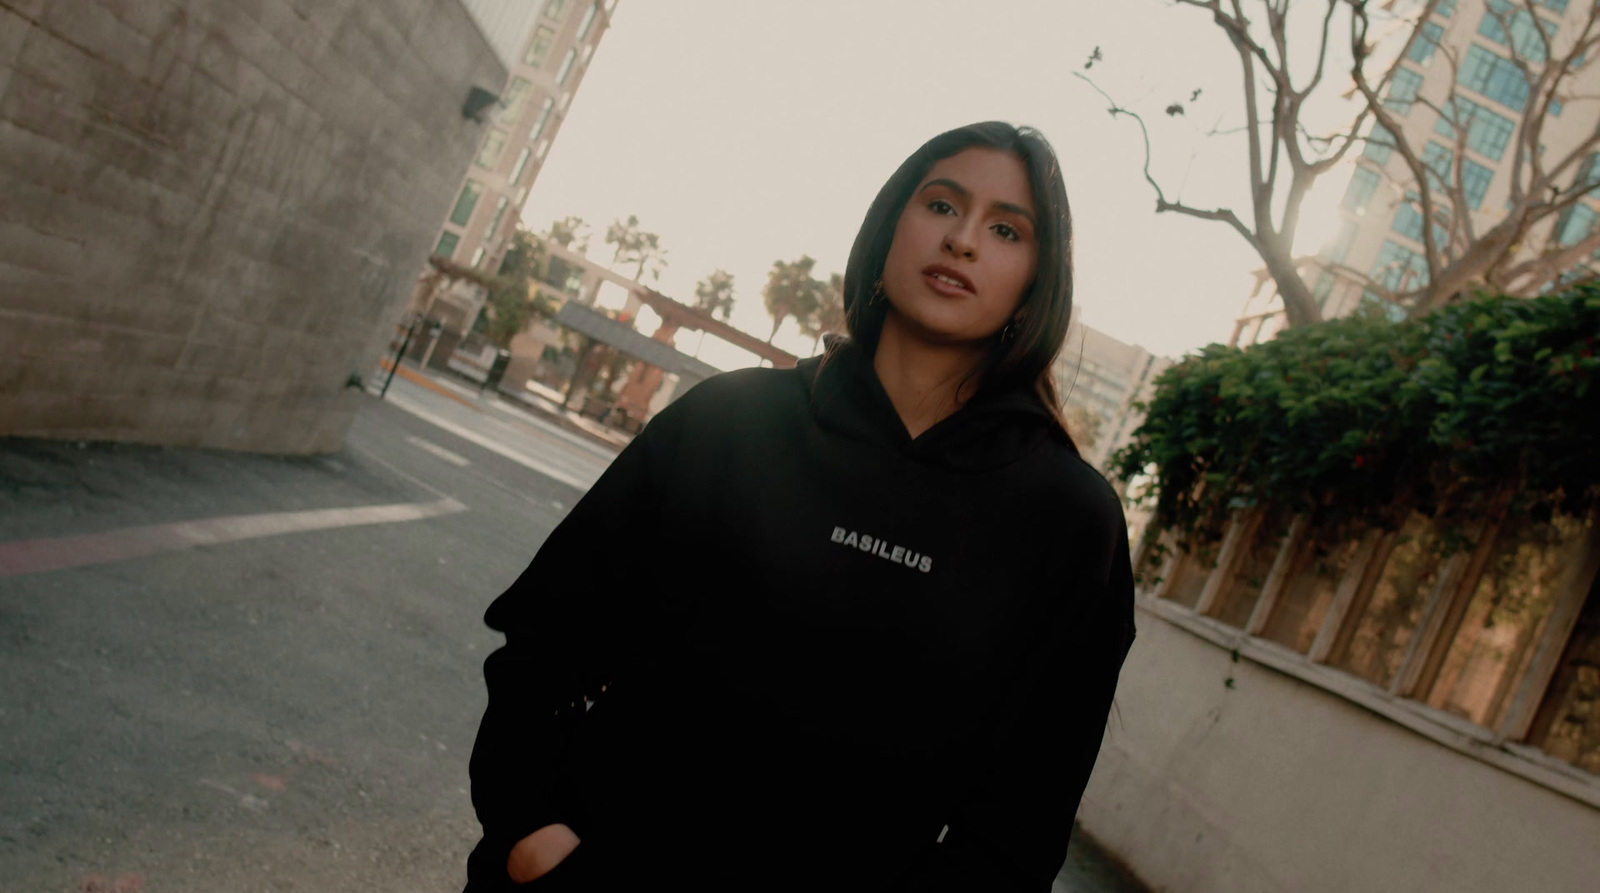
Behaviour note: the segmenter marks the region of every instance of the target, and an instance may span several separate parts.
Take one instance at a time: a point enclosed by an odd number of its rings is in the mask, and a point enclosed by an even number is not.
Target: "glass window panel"
[[[482,194],[482,186],[476,180],[467,180],[449,217],[449,222],[464,227],[470,220],[473,212]]]
[[[1569,0],[1536,0],[1539,4],[1559,13],[1566,11]],[[1454,0],[1449,0],[1449,2],[1454,2]]]
[[[1328,297],[1330,296],[1336,281],[1332,273],[1323,270],[1319,276],[1313,291],[1313,296],[1317,302],[1319,309],[1325,309]]]
[[[1439,41],[1444,29],[1442,25],[1432,22],[1428,22],[1423,25],[1407,53],[1407,58],[1423,66],[1428,65],[1439,48]]]
[[[546,0],[544,12],[545,17],[554,20],[560,20],[564,15],[571,0]]]
[[[1457,0],[1442,0],[1435,8],[1435,13],[1441,17],[1450,18],[1453,14],[1457,5]]]
[[[460,239],[459,235],[448,231],[442,232],[433,252],[434,255],[446,257],[453,257],[455,251],[459,243]]]
[[[1342,208],[1357,214],[1363,213],[1379,185],[1381,178],[1377,171],[1363,166],[1356,168],[1342,202]]]
[[[1359,305],[1359,311],[1387,319],[1395,323],[1403,322],[1407,317],[1407,311],[1401,306],[1369,289],[1364,290]]]
[[[509,203],[508,197],[503,196],[498,199],[493,216],[485,232],[485,239],[493,239],[498,228],[503,219]]]
[[[1533,16],[1524,8],[1507,0],[1489,0],[1488,7],[1478,29],[1480,35],[1499,45],[1513,47],[1523,59],[1536,63],[1542,63],[1546,60],[1545,44],[1535,29]],[[1553,36],[1559,28],[1558,23],[1540,20],[1547,36]],[[1503,21],[1510,24],[1510,38],[1508,42],[1507,32]]]
[[[517,160],[512,169],[509,175],[509,184],[514,185],[519,182],[521,176],[531,158],[532,148],[525,146],[519,154]]]
[[[1556,242],[1562,246],[1570,246],[1587,238],[1594,230],[1597,216],[1596,212],[1584,203],[1580,202],[1565,209],[1558,218],[1555,233]]]
[[[1300,549],[1281,594],[1262,632],[1262,637],[1304,654],[1308,651],[1320,630],[1341,578],[1349,566],[1359,544],[1354,541],[1329,548],[1324,544],[1309,543]]]
[[[504,109],[500,119],[508,126],[513,126],[522,115],[532,91],[532,83],[526,79],[521,77],[514,77],[508,87],[503,101]]]
[[[1391,292],[1413,289],[1426,284],[1428,280],[1428,271],[1425,257],[1390,240],[1386,240],[1373,266],[1372,278]]]
[[[486,248],[480,245],[474,252],[470,264],[473,268],[480,268],[486,253]]]
[[[1404,115],[1409,113],[1425,78],[1420,74],[1403,67],[1396,70],[1389,90],[1385,105],[1397,114]]]
[[[563,59],[555,77],[555,82],[558,86],[564,84],[574,66],[577,51],[574,46],[573,48],[569,48]]]
[[[1496,161],[1501,159],[1515,129],[1513,121],[1465,97],[1457,96],[1444,107],[1444,114],[1436,124],[1435,132],[1454,142],[1457,134],[1456,125],[1464,125],[1467,129],[1466,143],[1469,148]]]
[[[541,136],[554,108],[554,98],[547,97],[542,106],[539,114],[531,130],[529,138],[530,141],[538,139]]]
[[[1391,156],[1395,145],[1395,141],[1392,134],[1380,124],[1374,124],[1363,152],[1363,156],[1380,165],[1386,164]]]
[[[1588,532],[1581,520],[1557,517],[1548,523],[1509,523],[1497,538],[1426,700],[1431,706],[1459,715],[1486,727],[1496,727],[1510,701],[1565,576],[1578,556],[1575,547],[1583,542]]]
[[[598,12],[599,6],[598,2],[589,4],[578,30],[576,40],[581,41],[586,40]]]
[[[524,60],[525,64],[536,67],[542,65],[555,42],[556,32],[553,27],[541,24],[537,26],[529,44]]]
[[[508,135],[503,131],[492,129],[485,136],[484,140],[479,152],[474,161],[479,166],[492,170],[498,162],[503,151]]]
[[[1461,174],[1464,193],[1470,208],[1477,209],[1481,207],[1482,202],[1493,179],[1493,170],[1464,157],[1461,161]]]
[[[1461,65],[1458,81],[1464,86],[1516,111],[1521,111],[1526,104],[1530,90],[1529,83],[1520,70],[1509,60],[1499,56],[1474,43],[1469,49]]]
[[[1529,741],[1553,756],[1591,773],[1600,774],[1600,577],[1591,586],[1585,604],[1530,731]]]

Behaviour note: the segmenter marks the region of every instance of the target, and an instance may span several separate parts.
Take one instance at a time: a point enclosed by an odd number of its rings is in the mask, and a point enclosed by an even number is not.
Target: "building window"
[[[486,247],[480,246],[474,251],[469,265],[475,269],[480,268],[486,253]]]
[[[1424,81],[1423,75],[1409,69],[1401,67],[1396,70],[1384,105],[1399,115],[1408,115]]]
[[[1583,164],[1574,183],[1584,184],[1593,187],[1600,187],[1600,153],[1591,153]],[[1591,194],[1596,194],[1592,189]]]
[[[521,151],[509,175],[508,183],[513,186],[519,181],[522,174],[531,157],[532,151],[531,147],[525,146]]]
[[[535,151],[535,155],[536,159],[542,162],[546,155],[550,146],[550,139],[540,140]]]
[[[574,66],[577,51],[575,47],[568,49],[558,69],[555,79],[556,86],[564,85],[566,80]]]
[[[1334,275],[1328,271],[1321,271],[1312,293],[1319,309],[1325,309],[1328,297],[1330,296],[1336,281]]]
[[[1570,206],[1559,215],[1555,230],[1555,241],[1564,248],[1582,241],[1593,232],[1598,214],[1586,204],[1579,202]]]
[[[443,231],[432,254],[452,259],[460,240],[459,234],[448,231]]]
[[[572,98],[574,94],[570,91],[566,91],[562,95],[559,105],[559,112],[564,117],[569,109]]]
[[[503,218],[509,203],[508,197],[502,196],[497,201],[493,215],[489,224],[485,232],[485,239],[493,240],[497,230]]]
[[[1367,138],[1367,143],[1362,155],[1381,166],[1387,163],[1391,156],[1396,143],[1392,133],[1380,124],[1375,123]]]
[[[1381,180],[1381,176],[1376,171],[1361,165],[1355,171],[1342,201],[1342,208],[1358,216],[1364,213]]]
[[[502,101],[503,109],[501,119],[508,126],[514,125],[522,115],[532,91],[532,83],[526,79],[521,77],[514,77],[507,89],[505,97]]]
[[[1463,191],[1469,207],[1475,210],[1480,208],[1493,177],[1493,170],[1466,157],[1460,160]]]
[[[1406,198],[1397,211],[1392,226],[1393,231],[1418,243],[1422,243],[1422,232],[1423,216],[1421,210],[1420,195],[1415,192],[1408,192]],[[1433,240],[1436,248],[1440,248],[1448,244],[1449,234],[1450,212],[1448,206],[1435,201],[1434,208],[1435,221],[1433,231]]]
[[[547,18],[558,21],[563,18],[569,4],[569,0],[546,0],[544,15]]]
[[[542,134],[554,107],[554,99],[546,97],[540,111],[539,115],[530,131],[529,139],[530,141],[538,139]]]
[[[579,67],[585,67],[589,64],[596,46],[592,44],[586,44],[583,48],[579,61]]]
[[[1547,58],[1545,41],[1535,29],[1533,16],[1524,8],[1507,0],[1489,0],[1488,7],[1477,33],[1497,44],[1514,48],[1516,54],[1533,63],[1543,63]],[[1553,37],[1559,29],[1558,23],[1539,19],[1546,38]],[[1510,33],[1509,37],[1504,22],[1510,23]]]
[[[1549,117],[1560,117],[1565,105],[1558,99],[1552,98],[1549,103],[1548,108],[1548,113]]]
[[[489,169],[493,169],[501,157],[508,135],[503,131],[496,129],[491,129],[485,136],[483,143],[475,160],[476,165]]]
[[[1429,22],[1422,25],[1407,54],[1408,59],[1422,66],[1428,66],[1439,47],[1439,41],[1444,29],[1437,23]]]
[[[555,29],[543,24],[537,26],[529,44],[524,60],[525,64],[536,67],[542,65],[555,41],[556,33]]]
[[[1435,9],[1435,14],[1441,17],[1450,18],[1453,14],[1457,5],[1457,0],[1441,0]]]
[[[482,186],[476,180],[467,180],[449,217],[449,222],[459,226],[465,226],[470,220],[473,212],[482,194]]]
[[[1568,5],[1568,0],[1536,0],[1539,4],[1559,13],[1564,13]]]
[[[1418,253],[1386,239],[1373,266],[1372,279],[1392,293],[1419,288],[1428,284],[1429,274],[1425,258]]]
[[[1460,69],[1459,82],[1464,86],[1516,111],[1522,111],[1528,99],[1530,90],[1528,81],[1514,63],[1474,43],[1469,49]]]
[[[1435,132],[1454,142],[1457,136],[1456,126],[1463,125],[1467,128],[1466,145],[1471,149],[1496,161],[1501,159],[1515,129],[1513,121],[1465,97],[1455,96],[1443,109],[1444,113],[1436,125]]]
[[[589,5],[581,22],[577,34],[576,39],[581,42],[586,39],[597,16],[599,8],[599,2],[594,2]]]
[[[1439,143],[1430,141],[1425,148],[1421,161],[1428,172],[1428,186],[1437,193],[1448,189],[1451,182],[1454,163],[1454,152]]]
[[[1357,234],[1358,227],[1355,220],[1346,219],[1341,222],[1340,227],[1334,238],[1319,252],[1319,256],[1325,261],[1331,264],[1342,264],[1353,244]]]

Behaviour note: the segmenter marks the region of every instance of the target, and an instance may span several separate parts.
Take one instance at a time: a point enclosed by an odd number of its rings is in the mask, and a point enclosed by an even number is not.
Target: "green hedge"
[[[1129,481],[1144,473],[1153,478],[1141,497],[1154,502],[1154,527],[1176,531],[1188,547],[1216,542],[1234,510],[1257,504],[1311,515],[1315,529],[1341,537],[1374,525],[1394,530],[1413,510],[1438,517],[1456,542],[1466,523],[1488,511],[1496,496],[1510,491],[1511,510],[1537,514],[1586,512],[1600,493],[1600,393],[1595,341],[1600,333],[1600,289],[1590,284],[1565,293],[1529,299],[1486,297],[1449,306],[1420,320],[1397,323],[1370,317],[1345,318],[1286,331],[1275,340],[1242,350],[1213,344],[1169,369],[1159,378],[1143,424],[1113,459],[1115,473]]]

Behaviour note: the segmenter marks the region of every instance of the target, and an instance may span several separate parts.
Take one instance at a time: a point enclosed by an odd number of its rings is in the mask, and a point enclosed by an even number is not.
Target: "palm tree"
[[[827,333],[844,333],[846,329],[846,320],[842,297],[842,275],[834,272],[820,291],[818,303],[811,314],[801,322],[802,332],[814,337],[813,354],[817,352],[822,336]]]
[[[627,221],[616,220],[608,228],[603,241],[615,247],[612,266],[622,263],[637,263],[638,267],[633,278],[637,281],[642,279],[648,265],[654,278],[658,279],[665,266],[666,251],[660,244],[658,234],[643,232],[640,228],[640,223],[636,215],[630,215]]]
[[[810,275],[817,261],[808,255],[802,255],[799,260],[792,262],[775,261],[762,292],[765,306],[775,321],[767,343],[771,343],[784,320],[792,316],[804,326],[820,302],[824,284]]]
[[[587,223],[579,216],[568,216],[552,222],[549,231],[549,240],[564,248],[583,254],[587,252],[591,235]]]
[[[702,310],[713,316],[720,316],[725,322],[730,318],[734,303],[733,285],[735,280],[732,275],[724,270],[718,269],[696,285],[695,291],[697,308]]]

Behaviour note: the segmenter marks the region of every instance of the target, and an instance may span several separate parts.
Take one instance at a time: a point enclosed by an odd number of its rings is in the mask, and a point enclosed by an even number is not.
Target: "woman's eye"
[[[991,228],[1003,238],[1009,241],[1020,241],[1021,235],[1017,229],[1010,224],[1001,222],[996,224]]]
[[[941,199],[935,199],[928,204],[929,209],[939,214],[953,214],[955,210],[953,206],[948,201]]]

